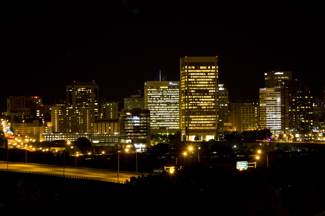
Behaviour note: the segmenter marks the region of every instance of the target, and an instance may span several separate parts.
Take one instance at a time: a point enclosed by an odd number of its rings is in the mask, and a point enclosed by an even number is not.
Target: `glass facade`
[[[176,132],[179,128],[179,99],[180,93],[179,82],[173,81],[148,81],[144,83],[144,108],[150,111],[150,128],[152,132],[165,132],[169,129],[169,132]]]
[[[270,129],[270,131],[274,134],[278,134],[282,132],[281,129],[281,88],[261,88],[259,93],[260,101],[260,125],[261,129]]]
[[[200,57],[187,57],[187,56],[180,59],[181,100],[180,124],[182,136],[182,139],[188,141],[198,141],[214,139],[216,134],[218,117],[217,114],[218,101],[217,97],[218,87],[218,57],[214,56]]]

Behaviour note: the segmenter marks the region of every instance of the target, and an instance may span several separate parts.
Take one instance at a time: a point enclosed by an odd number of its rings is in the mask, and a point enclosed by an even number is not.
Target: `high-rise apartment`
[[[180,94],[179,81],[148,81],[144,83],[144,109],[150,110],[150,127],[151,133],[176,133],[179,129],[179,99]]]
[[[217,113],[218,105],[218,60],[218,56],[186,56],[180,59],[180,77],[181,87],[180,110],[180,127],[183,141],[199,141],[215,139],[217,130],[218,117]]]

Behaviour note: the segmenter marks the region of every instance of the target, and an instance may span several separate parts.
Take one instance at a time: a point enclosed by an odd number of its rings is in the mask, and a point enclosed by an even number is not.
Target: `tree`
[[[86,153],[91,151],[92,149],[92,145],[90,141],[85,137],[79,137],[75,142],[74,140],[75,145],[80,152],[82,153]]]

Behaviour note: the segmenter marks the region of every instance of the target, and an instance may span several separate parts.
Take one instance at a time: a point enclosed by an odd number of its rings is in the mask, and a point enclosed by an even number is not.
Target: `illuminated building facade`
[[[183,141],[199,141],[215,139],[217,131],[218,117],[217,113],[218,105],[218,56],[205,56],[201,57],[195,56],[186,56],[180,59],[180,80],[181,84],[180,109],[180,127]]]
[[[259,106],[257,103],[247,102],[234,102],[230,103],[230,118],[229,118],[232,125],[232,131],[236,131],[240,132],[247,131],[258,130],[259,128]]]
[[[281,88],[285,86],[286,84],[287,83],[292,80],[292,72],[290,71],[283,71],[273,70],[275,71],[267,72],[264,74],[265,80],[265,87],[268,88]]]
[[[284,71],[275,70],[268,72],[264,73],[265,84],[265,88],[260,88],[259,94],[260,102],[260,125],[261,129],[270,129],[274,136],[285,132],[285,126],[283,123],[284,116],[285,114],[284,110],[287,105],[284,99],[285,98],[284,93],[284,88],[292,79],[292,75],[291,71]]]
[[[93,120],[94,110],[90,108],[76,108],[74,109],[57,106],[53,106],[51,112],[52,130],[53,132],[70,133],[92,133],[93,131]]]
[[[117,102],[110,102],[105,99],[101,104],[101,114],[100,119],[111,120],[118,120],[119,116],[119,103]]]
[[[314,99],[308,86],[307,86],[302,82],[295,79],[290,82],[283,88],[282,101],[284,105],[282,110],[283,114],[282,123],[282,130],[287,133],[295,131],[297,132],[306,133],[312,131],[314,124],[314,116],[313,107]]]
[[[180,89],[178,81],[148,81],[144,83],[144,109],[150,110],[150,127],[151,133],[176,133],[179,129],[179,109]]]
[[[149,110],[139,109],[131,109],[129,110],[124,110],[121,112],[120,119],[120,128],[121,142],[123,143],[130,144],[134,147],[136,151],[145,151],[147,147],[147,146],[150,142],[150,112]]]
[[[9,118],[11,122],[15,123],[30,122],[30,124],[34,120],[44,119],[45,108],[42,102],[42,99],[37,96],[28,97],[24,96],[10,96],[7,100],[7,113],[6,113]]]
[[[144,102],[143,98],[140,93],[139,91],[139,94],[133,95],[129,96],[131,97],[125,98],[124,99],[124,108],[125,110],[136,109],[144,109]]]
[[[228,90],[224,87],[224,84],[218,84],[218,111],[217,109],[218,115],[218,125],[217,130],[219,134],[218,136],[221,138],[222,137],[224,133],[223,132],[227,131],[230,129],[229,120],[229,94]]]
[[[66,86],[66,107],[71,109],[75,109],[86,108],[93,109],[93,113],[94,113],[92,121],[99,118],[99,98],[98,91],[99,89],[97,84],[93,81],[94,82],[74,82],[69,85]]]
[[[281,126],[281,88],[260,88],[259,91],[259,102],[260,110],[259,108],[260,116],[260,128],[263,129],[269,129],[273,134],[273,135],[282,133]]]

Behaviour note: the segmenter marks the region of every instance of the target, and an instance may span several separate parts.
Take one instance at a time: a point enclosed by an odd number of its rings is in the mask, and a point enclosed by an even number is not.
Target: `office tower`
[[[259,91],[259,95],[260,117],[260,128],[263,129],[269,129],[273,134],[273,135],[277,134],[282,133],[281,128],[281,88],[260,88]]]
[[[269,72],[264,73],[265,84],[265,88],[260,88],[260,125],[261,129],[270,129],[274,137],[278,134],[284,133],[284,126],[282,125],[284,116],[284,107],[286,106],[285,101],[283,101],[284,96],[284,92],[283,88],[292,80],[292,75],[291,71],[286,71],[274,70]]]
[[[286,71],[272,70],[274,71],[267,72],[264,74],[265,80],[265,87],[268,88],[280,88],[284,87],[286,83],[292,80],[292,72],[290,71]]]
[[[150,110],[150,127],[151,133],[176,133],[179,129],[179,102],[180,90],[178,81],[148,81],[144,83],[144,109]]]
[[[74,82],[69,85],[66,86],[66,107],[73,109],[87,108],[95,110],[94,111],[94,119],[90,120],[93,121],[99,118],[99,97],[98,93],[99,89],[98,85],[93,81],[94,82]]]
[[[257,103],[249,102],[231,102],[230,105],[230,116],[229,118],[232,125],[232,131],[236,131],[240,132],[247,131],[258,130],[259,128],[259,106]]]
[[[139,109],[131,109],[127,110],[123,110],[121,113],[119,123],[120,121],[120,133],[122,141],[125,145],[129,145],[130,144],[134,147],[135,151],[145,151],[147,147],[150,142],[150,112],[149,110]]]
[[[217,113],[218,111],[218,118],[219,116],[217,131],[219,132],[219,136],[222,136],[223,132],[227,131],[231,128],[229,128],[230,125],[228,124],[229,120],[229,95],[228,88],[227,90],[224,86],[224,84],[218,84],[218,108]]]
[[[314,124],[314,118],[313,109],[314,99],[308,86],[307,86],[302,82],[296,79],[289,82],[284,86],[283,90],[282,99],[282,103],[285,105],[282,108],[283,115],[282,116],[282,130],[286,133],[298,132],[299,131],[302,133],[308,133],[313,130]]]
[[[216,138],[218,117],[217,114],[218,102],[217,98],[218,84],[218,56],[186,56],[180,59],[180,80],[181,84],[180,113],[180,127],[183,141],[199,141],[215,139]]]
[[[110,102],[106,100],[108,99],[104,99],[101,104],[101,112],[100,119],[111,120],[118,120],[119,116],[119,103],[117,102]]]

